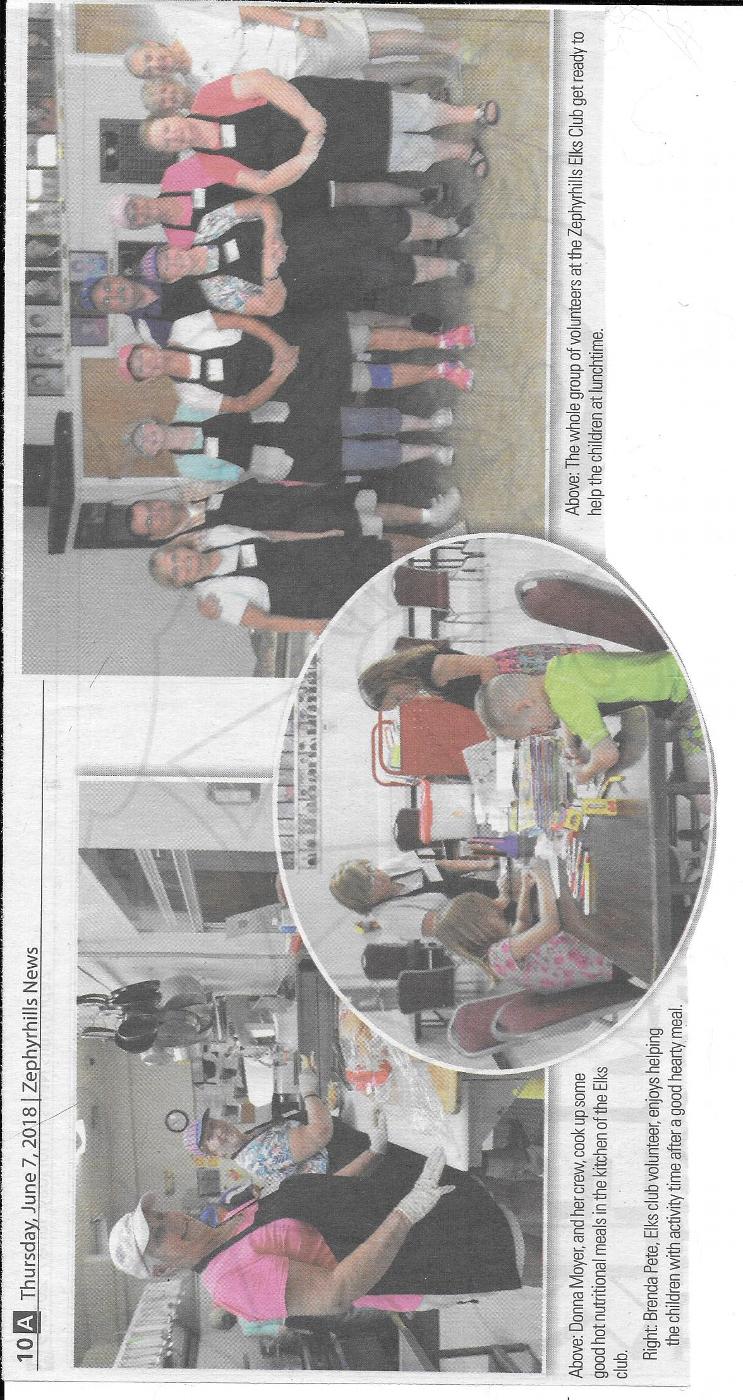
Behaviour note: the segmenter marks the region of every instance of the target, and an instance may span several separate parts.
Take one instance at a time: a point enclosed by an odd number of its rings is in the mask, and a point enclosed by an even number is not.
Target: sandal
[[[490,174],[490,164],[487,157],[480,147],[475,144],[466,162],[467,166],[472,170],[477,179],[484,180]]]
[[[478,109],[476,120],[477,125],[482,126],[495,126],[498,122],[500,114],[498,102],[494,99],[488,99]]]

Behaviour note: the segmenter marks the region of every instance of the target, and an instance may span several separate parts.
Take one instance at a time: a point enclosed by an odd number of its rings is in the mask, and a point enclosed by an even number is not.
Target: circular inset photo
[[[308,948],[330,983],[385,1040],[447,1066],[488,1074],[550,1063],[605,1034],[629,1014],[667,966],[692,923],[706,883],[713,816],[712,760],[688,676],[668,639],[623,582],[604,568],[564,548],[532,537],[488,534],[456,538],[419,551],[369,581],[330,623],[306,666],[287,722],[275,785],[275,823],[286,894]]]

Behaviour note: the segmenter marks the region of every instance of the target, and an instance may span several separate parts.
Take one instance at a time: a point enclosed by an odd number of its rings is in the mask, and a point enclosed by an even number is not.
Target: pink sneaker
[[[453,384],[462,391],[468,392],[472,389],[474,380],[474,372],[466,368],[460,360],[452,362],[442,362],[437,365],[438,376]]]
[[[461,349],[474,347],[476,343],[475,326],[470,324],[466,324],[449,329],[440,335],[438,343],[440,349]]]

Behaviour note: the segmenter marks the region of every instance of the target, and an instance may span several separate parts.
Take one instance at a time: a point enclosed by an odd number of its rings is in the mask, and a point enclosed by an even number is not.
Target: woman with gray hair
[[[385,498],[384,480],[412,464],[428,459],[441,468],[452,465],[454,449],[444,444],[400,441],[401,435],[436,432],[452,424],[452,411],[444,408],[425,418],[402,414],[396,407],[340,407],[340,437],[324,436],[324,449],[319,453],[309,444],[302,443],[307,434],[289,424],[288,405],[270,403],[250,414],[207,414],[182,403],[170,425],[153,418],[140,421],[127,432],[126,441],[139,455],[152,459],[165,452],[171,453],[179,476],[205,483],[235,484],[247,475],[254,480],[300,483],[309,481],[343,486],[343,472],[351,478],[368,474],[381,500]],[[419,513],[421,520],[406,522],[439,528],[445,523],[440,512],[433,508]],[[424,493],[426,506],[432,506],[428,493]]]
[[[440,39],[425,32],[421,21],[393,10],[376,12],[366,7],[337,9],[331,6],[308,14],[281,7],[193,2],[186,5],[154,4],[149,7],[154,38],[130,46],[123,57],[130,73],[140,79],[180,73],[190,75],[198,86],[232,73],[261,67],[287,79],[302,76],[362,78],[369,62],[398,58],[411,59],[426,55],[436,58],[464,60],[470,56],[458,41]]]

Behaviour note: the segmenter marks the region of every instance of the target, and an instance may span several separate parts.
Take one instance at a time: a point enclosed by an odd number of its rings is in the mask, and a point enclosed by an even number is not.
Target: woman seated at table
[[[476,1177],[444,1167],[444,1152],[438,1148],[421,1168],[421,1157],[395,1148],[385,1157],[364,1151],[338,1174],[292,1176],[265,1200],[241,1208],[214,1228],[180,1211],[161,1210],[152,1192],[114,1225],[108,1244],[114,1266],[138,1279],[150,1279],[188,1270],[197,1272],[213,1303],[249,1321],[335,1315],[354,1307],[407,1311],[445,1306],[462,1296],[519,1289],[522,1285],[517,1259],[515,1228]],[[539,1280],[539,1260],[527,1258],[523,1273],[524,1282]]]
[[[414,698],[434,696],[474,711],[476,694],[482,684],[498,675],[509,673],[542,674],[553,657],[581,650],[602,651],[599,645],[531,644],[506,648],[488,655],[459,652],[447,642],[411,642],[406,638],[400,638],[392,654],[368,666],[359,677],[358,684],[362,698],[374,711],[392,709]]]
[[[606,957],[562,930],[549,866],[535,857],[527,870],[515,876],[512,890],[504,886],[495,899],[476,893],[466,893],[455,898],[444,913],[431,913],[424,918],[423,933],[436,938],[449,952],[483,969],[496,983],[505,980],[526,990],[551,993],[594,983],[606,983],[626,976]],[[515,915],[509,919],[509,907],[515,895]]]
[[[413,896],[432,893],[442,896],[440,904],[445,904],[444,896],[463,889],[462,877],[494,869],[498,861],[487,856],[464,859],[425,859],[412,851],[391,858],[377,866],[364,859],[348,861],[341,865],[331,878],[329,888],[335,899],[345,907],[366,916],[383,904]]]
[[[470,214],[447,220],[422,211],[403,209],[346,209],[283,216],[273,198],[238,199],[204,216],[191,248],[158,247],[155,252],[157,278],[166,285],[193,278],[210,308],[250,315],[274,315],[285,308],[291,311],[311,311],[334,307],[360,310],[376,293],[455,278],[465,285],[471,276],[470,265],[454,258],[421,255],[410,251],[410,244],[459,236]],[[439,349],[466,348],[474,343],[473,327],[463,326],[438,337]]]
[[[455,106],[436,102],[425,94],[394,91],[385,84],[313,78],[288,83],[261,69],[208,83],[197,95],[189,116],[151,117],[141,125],[141,140],[151,150],[167,153],[189,150],[231,155],[243,165],[243,184],[255,194],[267,195],[290,190],[283,206],[306,210],[325,201],[327,180],[373,180],[390,173],[425,171],[438,161],[455,160],[468,164],[478,178],[485,178],[490,167],[474,136],[457,142],[428,135],[433,128],[455,124],[476,128],[497,122],[497,105],[492,99],[479,106]]]
[[[385,499],[386,478],[408,465],[429,459],[444,468],[453,462],[453,448],[444,444],[400,441],[405,434],[433,433],[452,425],[452,411],[444,408],[425,418],[402,414],[398,409],[385,407],[341,407],[336,441],[326,439],[319,454],[303,443],[301,433],[294,433],[287,404],[271,402],[251,414],[213,414],[181,403],[170,425],[152,417],[138,422],[127,431],[126,441],[138,455],[155,460],[162,452],[171,452],[178,474],[193,481],[197,492],[200,483],[217,483],[221,486],[232,485],[248,477],[252,480],[319,484],[343,491],[346,485],[342,472],[354,476],[370,473],[369,481],[381,501]],[[442,511],[424,490],[419,498],[425,502],[421,524],[437,529],[445,523]]]
[[[409,538],[401,535],[383,539],[332,534],[284,540],[246,531],[244,541],[226,545],[213,542],[209,530],[196,537],[184,536],[177,542],[161,546],[150,558],[150,573],[157,583],[173,589],[193,588],[201,616],[256,630],[320,633],[342,605],[392,559],[394,548],[406,553],[410,548]]]

